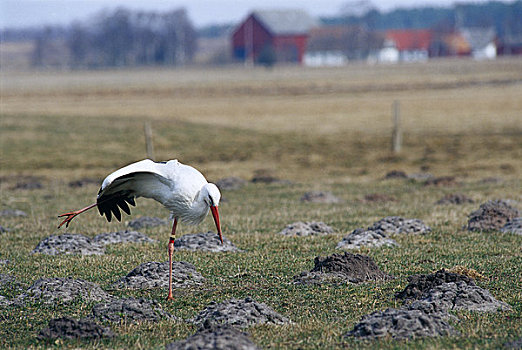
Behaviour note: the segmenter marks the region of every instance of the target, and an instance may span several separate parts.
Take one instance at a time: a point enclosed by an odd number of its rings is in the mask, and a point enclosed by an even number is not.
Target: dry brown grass
[[[522,60],[501,60],[494,62],[443,61],[426,64],[383,66],[354,65],[333,69],[311,69],[299,67],[284,67],[271,70],[259,69],[229,68],[199,71],[194,69],[180,70],[155,69],[87,72],[2,72],[3,142],[23,148],[30,144],[42,150],[36,156],[54,164],[54,177],[60,168],[89,164],[89,171],[99,165],[101,174],[126,161],[143,158],[142,121],[152,121],[158,158],[163,159],[178,157],[203,167],[212,177],[231,173],[248,177],[258,168],[268,168],[290,178],[313,179],[319,176],[372,174],[374,178],[395,167],[417,172],[420,167],[442,175],[452,174],[477,177],[519,174],[521,170],[522,90]],[[391,106],[394,100],[400,100],[404,130],[404,152],[398,157],[390,155]],[[13,153],[5,152],[3,162],[12,169],[21,170],[35,163],[41,169],[42,159],[32,159],[30,151],[24,161]],[[77,153],[72,157],[56,154],[57,149],[48,145],[61,143],[55,137],[62,137]],[[128,132],[117,141],[111,136],[122,130]],[[210,146],[219,156],[212,158],[208,153]],[[95,144],[103,156],[90,149]],[[114,157],[109,161],[100,161],[99,157]],[[95,136],[88,132],[89,128],[98,130]]]
[[[6,113],[52,114],[86,116],[129,116],[161,119],[165,118],[267,131],[309,131],[327,133],[334,131],[355,132],[385,132],[389,127],[391,102],[396,99],[402,102],[404,121],[407,129],[449,132],[462,132],[471,129],[493,130],[520,125],[522,64],[520,60],[493,62],[445,61],[428,64],[385,66],[356,65],[333,69],[312,69],[288,67],[271,70],[257,69],[249,70],[241,68],[208,70],[153,70],[78,72],[3,72],[2,110]]]
[[[482,274],[478,272],[474,269],[465,267],[465,266],[460,265],[456,265],[447,271],[467,276],[475,280],[487,280],[487,277]]]

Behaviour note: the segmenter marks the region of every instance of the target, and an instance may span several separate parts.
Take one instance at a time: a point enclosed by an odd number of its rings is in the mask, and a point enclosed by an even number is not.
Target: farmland
[[[449,348],[497,348],[508,341],[522,338],[522,276],[521,235],[475,232],[464,230],[468,215],[487,199],[505,199],[522,202],[522,60],[508,59],[491,62],[456,60],[386,66],[351,65],[341,68],[310,69],[301,67],[188,69],[141,69],[137,70],[1,72],[0,158],[0,209],[20,209],[29,214],[27,218],[1,217],[0,225],[11,230],[0,235],[0,258],[10,262],[0,266],[0,273],[14,276],[26,287],[42,277],[71,277],[94,282],[105,288],[139,264],[150,261],[166,261],[167,226],[142,230],[160,243],[111,246],[103,256],[46,255],[29,253],[41,239],[60,232],[56,215],[91,204],[105,175],[126,164],[145,158],[144,121],[151,124],[156,160],[178,159],[199,169],[212,181],[233,175],[248,180],[260,172],[289,181],[293,184],[249,184],[237,190],[222,192],[225,199],[220,207],[224,235],[246,252],[236,253],[176,252],[175,259],[193,263],[206,280],[202,287],[176,290],[173,303],[164,302],[164,290],[117,291],[116,295],[156,299],[169,313],[185,319],[193,316],[212,301],[252,296],[295,322],[288,326],[256,326],[246,329],[255,343],[264,348]],[[491,314],[456,312],[460,320],[454,327],[464,336],[418,339],[402,342],[386,339],[366,343],[343,337],[364,314],[400,305],[393,295],[406,287],[408,276],[462,265],[485,276],[476,283],[512,307],[513,311]],[[426,235],[396,237],[400,247],[362,249],[356,252],[371,256],[383,271],[398,278],[382,283],[303,286],[292,285],[293,276],[312,268],[314,257],[337,253],[336,244],[348,233],[390,215],[421,219],[433,229]],[[42,348],[50,345],[35,338],[51,318],[66,315],[79,318],[88,314],[92,305],[87,301],[64,307],[36,305],[6,307],[0,327],[0,347]],[[112,327],[117,336],[109,341],[59,341],[53,347],[158,348],[194,333],[196,327],[184,322],[162,321],[156,324],[118,325]],[[68,232],[90,236],[125,229],[125,222],[108,224],[94,212],[76,218]],[[324,237],[286,237],[276,233],[294,221],[324,221],[336,231]],[[383,178],[391,170],[455,177],[455,182],[446,186],[425,186],[422,181]],[[392,103],[399,100],[403,132],[403,144],[400,154],[390,152]],[[340,204],[301,203],[303,193],[313,190],[330,191],[344,201]],[[168,213],[156,203],[141,198],[132,215],[168,218]],[[442,206],[434,203],[446,194],[459,192],[471,197],[476,203]],[[214,223],[208,218],[198,227],[181,225],[181,234],[209,231]],[[372,202],[362,200],[367,193],[392,196],[394,201]],[[68,183],[87,178],[96,181],[75,189]],[[24,188],[23,183],[39,182],[41,188]],[[7,291],[7,297],[15,297],[15,291]]]

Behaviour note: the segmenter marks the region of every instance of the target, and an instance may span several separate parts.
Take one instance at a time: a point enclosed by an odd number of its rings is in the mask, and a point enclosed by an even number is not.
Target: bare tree
[[[49,66],[60,67],[67,65],[68,56],[68,52],[64,41],[65,31],[62,27],[45,26],[34,39],[35,43],[34,49],[32,53],[32,64],[35,66],[51,67]]]
[[[70,65],[74,68],[78,68],[87,64],[87,57],[89,46],[89,35],[86,29],[78,21],[72,24],[67,42],[67,45],[70,51],[71,57]]]

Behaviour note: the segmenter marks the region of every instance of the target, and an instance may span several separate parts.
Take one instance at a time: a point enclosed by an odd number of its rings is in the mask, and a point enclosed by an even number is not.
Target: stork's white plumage
[[[66,217],[58,227],[64,224],[68,225],[74,217],[96,206],[101,216],[103,214],[110,223],[113,215],[117,220],[121,221],[120,209],[130,215],[130,209],[128,204],[135,206],[135,198],[142,197],[151,198],[162,204],[170,211],[173,224],[168,247],[170,269],[169,270],[169,294],[167,299],[172,299],[172,257],[174,246],[175,232],[178,220],[184,222],[195,225],[200,223],[211,210],[221,242],[223,242],[219,218],[218,207],[221,195],[216,185],[209,183],[199,171],[192,167],[181,163],[176,160],[171,160],[167,162],[157,162],[147,159],[126,166],[108,175],[104,180],[99,191],[96,203],[82,209],[60,215],[59,217]]]

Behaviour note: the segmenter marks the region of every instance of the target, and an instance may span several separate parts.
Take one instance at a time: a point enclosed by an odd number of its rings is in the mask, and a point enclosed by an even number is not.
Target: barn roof
[[[274,35],[306,34],[308,33],[311,28],[317,26],[317,22],[306,12],[302,10],[255,10],[252,14],[257,20],[263,24],[266,29]]]
[[[430,46],[432,38],[432,32],[429,30],[390,30],[386,32],[386,38],[394,41],[396,46],[399,51],[410,50],[427,50]]]

